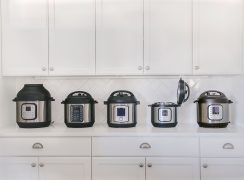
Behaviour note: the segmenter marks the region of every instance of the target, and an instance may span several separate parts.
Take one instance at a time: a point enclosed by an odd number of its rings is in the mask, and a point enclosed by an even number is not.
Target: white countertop
[[[239,136],[244,135],[244,127],[231,126],[231,125],[226,128],[221,129],[205,128],[200,128],[196,125],[190,124],[180,124],[174,128],[155,128],[148,125],[139,125],[134,128],[110,128],[106,125],[96,125],[90,128],[68,128],[63,124],[54,124],[49,127],[45,128],[31,129],[26,129],[15,127],[8,127],[0,128],[0,137],[80,137],[85,136],[83,137],[92,136],[94,137],[99,136],[157,136],[194,136],[192,135],[199,136],[197,135],[206,136],[213,135],[220,136],[224,135]]]

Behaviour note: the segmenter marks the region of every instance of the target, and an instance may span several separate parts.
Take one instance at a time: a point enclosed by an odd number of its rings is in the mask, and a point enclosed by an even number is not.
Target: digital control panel
[[[70,114],[71,118],[71,122],[78,123],[78,122],[82,122],[84,121],[83,116],[83,109],[84,109],[83,105],[71,105]]]
[[[129,107],[127,106],[116,106],[115,109],[115,121],[120,123],[124,123],[129,121]]]
[[[30,103],[26,103],[22,105],[21,110],[21,115],[23,120],[35,120],[37,117],[37,108],[36,104]]]
[[[208,116],[210,117],[207,117],[211,120],[219,121],[223,119],[223,106],[221,105],[210,105],[208,108]]]
[[[170,122],[172,119],[172,113],[171,109],[166,108],[168,109],[166,109],[160,108],[158,113],[160,113],[158,115],[160,123],[161,122]]]

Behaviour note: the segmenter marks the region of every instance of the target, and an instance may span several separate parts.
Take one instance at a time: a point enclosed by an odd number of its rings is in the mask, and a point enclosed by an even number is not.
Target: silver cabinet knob
[[[54,67],[50,67],[50,71],[54,71]]]
[[[31,167],[35,168],[37,166],[36,163],[32,163],[31,166]]]
[[[40,143],[37,143],[33,144],[32,148],[35,149],[39,150],[44,148],[44,146]]]
[[[147,70],[150,70],[150,66],[147,66],[146,65],[145,70],[149,71]]]
[[[42,163],[39,164],[40,167],[44,167],[45,165]]]
[[[139,165],[140,168],[143,168],[144,166],[143,162],[142,164],[141,162]]]
[[[151,162],[150,164],[149,162],[148,167],[151,168],[152,166]]]
[[[200,68],[200,66],[195,66],[194,68],[195,70],[199,70]]]
[[[204,169],[208,168],[208,164],[203,164],[203,168],[206,168]]]
[[[151,149],[151,145],[148,143],[143,143],[140,145],[140,149]]]
[[[42,71],[46,71],[48,69],[46,67],[42,67]]]
[[[142,70],[144,68],[142,66],[138,66],[138,70]]]

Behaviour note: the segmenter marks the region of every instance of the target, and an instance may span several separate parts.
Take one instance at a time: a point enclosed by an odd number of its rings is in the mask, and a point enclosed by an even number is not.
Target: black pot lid
[[[42,85],[44,84],[25,84],[23,88],[18,92],[17,97],[12,101],[54,101],[54,100],[51,96],[49,91]]]
[[[82,91],[76,91],[71,93],[70,93],[66,99],[61,103],[64,104],[94,104],[98,102],[96,101],[95,101],[89,93]]]
[[[129,91],[123,90],[118,90],[120,91],[116,91],[111,94],[107,101],[104,102],[105,104],[118,103],[116,104],[121,103],[129,103],[140,104],[139,100],[138,102],[137,100],[133,93]]]
[[[155,103],[151,105],[148,106],[155,107],[178,107],[178,104],[176,104],[172,102],[159,102]]]
[[[213,103],[233,103],[232,101],[227,98],[225,94],[219,91],[215,90],[211,90],[203,92],[200,96],[195,102],[202,103],[210,102]]]
[[[177,97],[177,104],[180,106],[189,99],[190,93],[190,88],[189,86],[184,80],[180,79],[178,84]]]

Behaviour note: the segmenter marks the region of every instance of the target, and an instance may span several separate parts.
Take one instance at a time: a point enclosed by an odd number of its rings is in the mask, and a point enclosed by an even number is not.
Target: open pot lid
[[[177,96],[177,102],[178,106],[180,106],[189,99],[190,93],[190,88],[188,84],[181,78],[179,81],[178,85]]]
[[[76,91],[71,93],[70,93],[66,99],[64,99],[66,100],[61,103],[63,104],[93,104],[98,102],[96,101],[95,101],[89,93],[82,91]]]
[[[140,104],[139,100],[138,102],[137,100],[133,93],[129,91],[123,90],[118,90],[120,91],[116,91],[111,94],[107,101],[103,102],[106,104],[117,103],[117,104],[122,103],[129,103]]]

